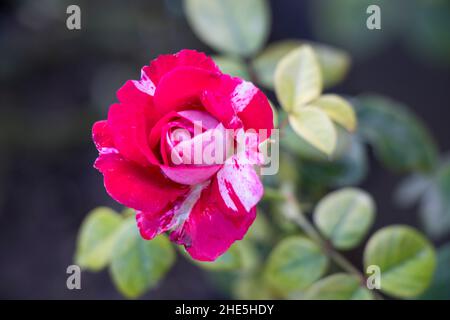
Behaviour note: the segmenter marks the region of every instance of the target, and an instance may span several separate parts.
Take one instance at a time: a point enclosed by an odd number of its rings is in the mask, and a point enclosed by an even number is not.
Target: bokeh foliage
[[[197,37],[218,53],[213,58],[224,72],[255,82],[277,98],[273,103],[282,134],[279,175],[264,178],[266,190],[258,218],[243,241],[237,242],[214,263],[202,263],[191,260],[181,247],[179,258],[187,259],[213,276],[218,286],[231,296],[244,299],[288,298],[311,299],[374,299],[386,296],[396,298],[447,298],[450,286],[448,274],[448,245],[438,250],[437,258],[432,244],[420,231],[405,225],[387,226],[370,235],[376,216],[376,204],[370,195],[357,187],[364,179],[368,170],[368,150],[373,150],[377,159],[389,170],[412,175],[398,191],[400,201],[413,198],[421,202],[421,213],[427,235],[438,236],[450,230],[450,172],[448,164],[440,158],[436,144],[426,126],[404,105],[389,98],[371,94],[364,94],[352,97],[326,92],[345,79],[351,64],[350,55],[340,48],[302,39],[288,39],[266,45],[271,23],[270,7],[266,0],[235,1],[185,0],[184,7],[187,20]],[[151,241],[142,240],[129,215],[116,213],[106,208],[98,208],[87,217],[81,228],[75,260],[86,269],[96,271],[108,266],[117,289],[127,297],[138,297],[145,291],[156,287],[175,261],[176,252],[164,234]],[[358,54],[374,53],[391,35],[366,36],[368,31],[354,25],[365,16],[366,1],[357,0],[331,1],[319,0],[314,8],[317,32],[325,39]],[[365,288],[366,267],[377,265],[381,268],[382,289],[374,291]],[[341,251],[364,246],[363,271],[351,266]],[[400,25],[391,1],[383,1],[388,25]],[[438,15],[436,7],[446,5],[437,1],[424,14]],[[441,16],[432,26],[439,32],[446,24]],[[434,43],[437,48],[429,52],[446,51],[446,46]],[[332,24],[324,30],[322,21]],[[421,25],[421,32],[431,32]]]

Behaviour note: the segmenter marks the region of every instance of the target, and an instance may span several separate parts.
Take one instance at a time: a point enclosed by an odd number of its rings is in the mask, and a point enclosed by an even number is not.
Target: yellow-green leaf
[[[374,95],[363,95],[354,100],[354,104],[358,119],[359,127],[359,132],[363,138],[372,145],[375,154],[382,163],[393,170],[404,172],[414,172],[419,171],[428,173],[436,167],[438,155],[436,144],[430,132],[421,120],[404,105],[398,102],[386,97]]]
[[[320,96],[322,89],[322,80],[320,66],[316,55],[311,47],[307,45],[304,45],[292,51],[283,58],[277,65],[275,73],[275,89],[277,97],[280,102],[282,107],[288,112],[296,111],[303,106]]]
[[[289,122],[295,132],[312,145],[329,156],[333,153],[336,145],[337,137],[336,131],[332,122],[324,112],[318,109],[309,107],[305,107],[298,110],[289,116]]]
[[[249,56],[257,52],[262,47],[268,36],[270,25],[270,14],[268,4],[266,0],[223,0],[219,1],[203,0],[185,0],[184,3],[188,22],[198,37],[207,44],[216,50],[229,54]]]
[[[357,277],[353,275],[342,273],[337,273],[322,279],[315,283],[308,289],[303,297],[306,300],[373,300],[373,295],[369,290],[361,285],[361,280]]]
[[[282,58],[290,52],[300,47],[301,42],[297,40],[285,40],[269,44],[252,62],[252,66],[255,71],[258,80],[260,84],[269,89],[274,89],[274,76],[277,64]]]
[[[396,225],[386,227],[378,231],[372,236],[367,245],[364,252],[364,262],[365,268],[372,265],[379,266],[381,273],[381,286],[380,290],[392,296],[403,298],[410,298],[418,296],[426,290],[430,284],[433,277],[436,264],[436,256],[435,251],[431,243],[420,233],[413,228],[408,226],[400,226]]]
[[[313,47],[318,57],[319,62],[321,67],[323,82],[323,86],[327,88],[331,87],[337,84],[343,80],[347,74],[350,67],[351,61],[350,57],[345,51],[331,46],[318,43],[313,43]]]
[[[309,105],[318,108],[322,110],[334,121],[349,131],[355,131],[357,122],[355,113],[352,107],[349,102],[337,95],[333,94],[326,94],[311,102]]]
[[[213,271],[220,271],[247,270],[251,268],[255,263],[257,258],[255,254],[254,249],[250,243],[246,241],[238,241],[231,246],[228,250],[214,261],[212,262],[204,262],[195,260],[190,257],[184,248],[179,248],[185,256],[195,264],[202,268],[206,270]]]
[[[110,269],[113,281],[119,291],[127,297],[132,298],[140,296],[147,290],[156,286],[172,265],[175,259],[175,253],[171,243],[165,235],[161,235],[149,241],[141,238],[134,218],[129,218],[124,222],[119,231],[113,248]]]
[[[305,289],[324,274],[328,265],[328,258],[322,251],[320,247],[310,240],[306,238],[298,236],[292,236],[284,240],[274,248],[268,259],[265,271],[265,276],[271,287],[283,294],[287,295],[292,292]]]
[[[111,209],[106,207],[100,207],[91,211],[84,220],[80,229],[77,244],[77,248],[75,258],[75,263],[81,267],[93,271],[97,271],[102,269],[109,263],[112,249],[115,239],[116,232],[123,220],[118,213]]]
[[[314,221],[317,226],[323,235],[332,242],[335,247],[339,249],[351,249],[360,243],[363,239],[373,222],[374,218],[375,205],[371,197],[365,192],[361,190],[353,188],[345,188],[331,193],[321,200],[314,211]]]
[[[323,86],[327,88],[337,84],[345,78],[350,66],[350,56],[344,51],[331,46],[313,42],[293,39],[275,42],[270,44],[251,62],[260,84],[269,89],[274,89],[274,75],[277,64],[285,55],[298,48],[303,44],[308,44],[313,48],[317,56],[320,66],[323,82]]]

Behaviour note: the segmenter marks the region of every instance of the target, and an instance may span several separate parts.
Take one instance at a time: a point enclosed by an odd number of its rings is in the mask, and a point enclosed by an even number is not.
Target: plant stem
[[[318,244],[333,262],[345,271],[357,277],[361,282],[361,284],[365,286],[366,278],[362,272],[358,269],[345,257],[342,254],[335,250],[331,243],[324,239],[320,234],[305,216],[300,209],[300,205],[297,200],[293,195],[291,191],[292,188],[288,186],[287,188],[284,188],[282,193],[290,205],[291,209],[287,210],[286,217],[295,223],[314,241]],[[374,296],[378,300],[383,300],[383,297],[375,291],[372,291]]]

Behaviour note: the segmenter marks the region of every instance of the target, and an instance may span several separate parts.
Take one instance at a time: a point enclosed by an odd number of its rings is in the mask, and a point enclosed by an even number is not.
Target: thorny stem
[[[337,251],[334,248],[329,241],[325,240],[300,210],[300,205],[297,200],[293,195],[291,186],[286,186],[286,188],[282,188],[281,194],[290,205],[290,209],[286,210],[285,216],[295,223],[314,241],[319,245],[331,260],[344,270],[358,277],[364,286],[366,283],[366,278],[362,272],[358,269],[345,257]],[[373,291],[374,297],[378,300],[383,300],[383,297],[375,291]]]

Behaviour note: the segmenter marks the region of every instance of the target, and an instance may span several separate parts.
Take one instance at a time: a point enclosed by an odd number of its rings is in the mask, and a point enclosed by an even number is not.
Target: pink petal
[[[202,191],[211,183],[207,181],[200,184],[190,187],[188,191],[176,200],[168,210],[161,212],[144,212],[138,211],[136,217],[138,227],[143,238],[149,240],[163,232],[167,231],[170,229],[176,229],[180,228],[189,216],[193,207],[200,197]]]
[[[162,165],[161,169],[168,178],[175,182],[182,184],[190,185],[194,185],[203,182],[208,179],[212,176],[220,169],[222,165],[199,166],[191,165],[167,166]]]
[[[144,82],[140,81],[132,80],[128,80],[117,92],[117,97],[120,102],[124,104],[133,105],[137,105],[142,107],[145,106],[152,106],[153,102],[152,101],[152,95],[150,95],[151,91],[145,91],[145,87]]]
[[[202,103],[207,110],[227,127],[234,128],[240,128],[240,120],[245,130],[254,129],[254,130],[265,129],[269,131],[268,137],[273,127],[273,113],[267,98],[259,89],[250,82],[227,75],[221,75],[220,80],[215,82],[215,86],[209,87],[205,92],[202,98]]]
[[[193,123],[201,125],[205,130],[216,128],[219,123],[217,120],[208,113],[204,111],[196,110],[183,110],[185,111],[180,111],[179,110],[178,115],[188,120]]]
[[[114,143],[111,133],[107,124],[107,121],[104,120],[95,122],[92,128],[92,136],[94,143],[96,147],[99,152],[102,152],[111,148],[115,148]]]
[[[203,166],[223,164],[233,150],[234,145],[233,134],[225,129],[221,123],[216,128],[207,130],[200,134],[195,135],[193,138],[181,141],[172,148],[168,157],[172,160],[171,162],[174,166],[178,166],[182,164],[187,165],[196,165]]]
[[[237,213],[242,205],[248,213],[261,199],[264,191],[263,186],[257,174],[254,170],[252,165],[240,163],[239,157],[233,156],[232,158],[228,159],[226,164],[218,171],[217,176],[218,186],[220,194],[226,206]]]
[[[204,90],[218,79],[219,75],[220,74],[202,69],[191,67],[179,67],[164,75],[164,76],[157,85],[154,98],[155,105],[160,115],[164,115],[172,111],[177,111],[202,107],[201,106],[200,98]]]
[[[147,213],[140,211],[136,211],[136,218],[138,229],[142,237],[147,240],[151,240],[156,236],[168,230],[171,222],[172,216],[171,212],[161,215],[159,212],[155,213],[149,212],[151,213]]]
[[[148,136],[150,128],[152,116],[152,112],[149,106],[145,106],[137,104],[131,104],[127,105],[119,104],[115,104],[110,107],[107,120],[108,126],[114,140],[114,144],[121,154],[127,159],[135,162],[143,166],[146,166],[157,163],[156,157],[151,150],[148,144]]]
[[[216,73],[221,71],[219,69],[212,59],[203,53],[192,50],[185,49],[175,54],[161,55],[151,62],[149,66],[143,68],[143,72],[145,72],[150,79],[157,85],[165,74],[171,71],[177,67],[194,67],[198,69],[201,69]]]
[[[156,88],[154,83],[153,82],[144,70],[144,68],[142,68],[141,73],[141,79],[139,80],[134,80],[132,81],[136,88],[142,92],[148,95],[153,96]]]
[[[147,212],[160,212],[168,206],[187,191],[186,187],[172,182],[163,175],[158,167],[152,166],[144,168],[124,159],[120,154],[111,154],[101,154],[97,159],[94,165],[104,176],[104,184],[107,191],[110,196],[120,203],[128,207]]]
[[[239,207],[239,214],[225,207],[218,191],[217,180],[214,180],[210,186],[204,189],[199,200],[195,204],[188,218],[181,227],[171,233],[171,240],[183,245],[193,258],[202,261],[213,261],[222,254],[237,240],[241,240],[256,217],[256,207],[252,208],[249,212],[245,212],[245,208]]]

